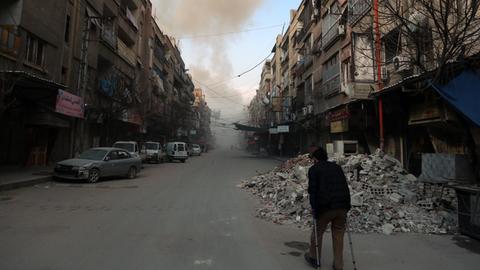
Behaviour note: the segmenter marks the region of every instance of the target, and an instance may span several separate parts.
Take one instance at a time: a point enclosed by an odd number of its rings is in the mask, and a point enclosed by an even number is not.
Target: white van
[[[129,152],[132,156],[136,157],[140,157],[140,153],[138,143],[134,141],[118,141],[113,144],[113,147],[118,148],[124,149]]]
[[[186,143],[182,142],[168,142],[166,146],[167,161],[179,160],[184,163],[188,158],[187,145]]]

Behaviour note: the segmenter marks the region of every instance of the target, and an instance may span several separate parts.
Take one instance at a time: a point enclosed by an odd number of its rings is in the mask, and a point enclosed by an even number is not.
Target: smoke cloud
[[[249,102],[240,95],[229,100],[218,98],[218,96],[230,96],[239,94],[246,89],[235,89],[229,80],[234,76],[232,63],[228,55],[228,48],[238,37],[234,35],[209,37],[205,38],[190,38],[196,36],[238,31],[248,26],[250,19],[257,9],[263,4],[263,0],[178,0],[174,1],[166,0],[152,0],[157,21],[161,29],[170,35],[177,37],[182,44],[189,44],[194,51],[194,59],[187,59],[186,61],[197,86],[202,88],[206,94],[210,108],[222,111],[222,118],[235,118],[245,114],[244,108],[237,103],[245,104]],[[214,91],[206,89],[203,84],[211,87]]]

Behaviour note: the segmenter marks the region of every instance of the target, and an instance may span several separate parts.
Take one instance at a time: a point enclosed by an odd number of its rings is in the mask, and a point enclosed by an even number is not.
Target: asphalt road
[[[178,163],[147,165],[136,180],[112,179],[93,185],[67,182],[46,184],[0,193],[0,270],[13,269],[110,269],[114,270],[133,269],[230,269],[234,270],[261,269],[310,269],[303,261],[303,253],[307,246],[308,233],[292,227],[271,224],[253,217],[258,200],[236,186],[243,179],[274,167],[279,162],[268,159],[256,158],[244,153],[217,150],[188,160],[186,164]],[[388,236],[378,235],[354,235],[359,269],[477,269],[480,259],[480,249],[478,243],[464,238],[411,235]],[[330,237],[325,237],[324,269],[330,269],[331,259]],[[345,253],[346,269],[352,269],[348,249]]]

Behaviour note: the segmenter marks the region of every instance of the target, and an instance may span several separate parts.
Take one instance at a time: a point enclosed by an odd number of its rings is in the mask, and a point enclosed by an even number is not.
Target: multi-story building
[[[256,107],[255,123],[268,122],[271,129],[269,142],[288,153],[305,152],[310,145],[324,145],[336,141],[356,141],[360,152],[372,152],[379,147],[403,162],[406,168],[418,174],[421,154],[427,152],[469,154],[472,159],[480,153],[478,124],[465,108],[454,104],[460,100],[460,95],[454,99],[441,90],[451,84],[461,85],[465,96],[475,99],[475,94],[461,82],[480,80],[478,74],[478,56],[480,48],[473,40],[480,40],[473,24],[465,25],[471,21],[480,21],[480,12],[477,5],[468,1],[463,5],[454,5],[447,17],[433,9],[431,16],[438,16],[437,22],[443,20],[445,25],[462,24],[462,27],[436,29],[434,19],[424,15],[426,9],[435,7],[413,1],[340,0],[308,1],[304,0],[296,11],[291,11],[291,21],[286,33],[276,39],[271,62],[272,70],[272,93],[279,88],[279,95],[283,100],[280,117],[271,121],[270,115],[276,110],[271,106]],[[461,40],[461,44],[448,44],[448,40]],[[377,3],[379,10],[377,14],[373,8]],[[471,20],[464,19],[460,16],[471,16]]]
[[[9,0],[0,4],[1,39],[0,70],[2,86],[0,93],[0,117],[5,128],[0,133],[2,140],[8,150],[0,155],[0,163],[43,164],[70,156],[91,146],[107,146],[118,140],[164,140],[179,137],[187,141],[193,115],[193,82],[187,71],[174,38],[164,35],[152,17],[152,4],[147,0],[65,0],[57,1]],[[8,119],[22,119],[14,121]]]

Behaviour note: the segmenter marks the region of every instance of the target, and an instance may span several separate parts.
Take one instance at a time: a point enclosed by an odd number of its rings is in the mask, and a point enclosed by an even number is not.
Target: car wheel
[[[131,169],[129,169],[127,177],[130,179],[132,179],[136,178],[137,172],[136,168],[133,166],[131,167],[129,168]]]
[[[89,171],[89,173],[87,181],[90,183],[97,183],[99,181],[100,177],[100,172],[99,170],[94,168]]]

